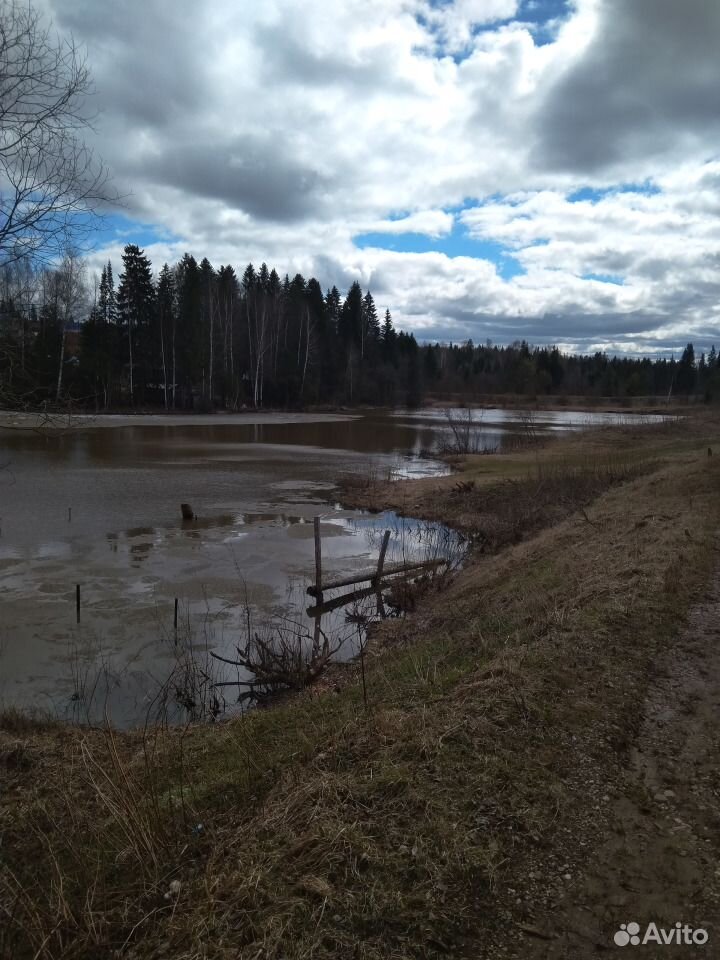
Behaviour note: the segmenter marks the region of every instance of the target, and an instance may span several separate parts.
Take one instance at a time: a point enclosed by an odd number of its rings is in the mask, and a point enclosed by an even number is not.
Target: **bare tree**
[[[483,452],[484,448],[483,439],[478,430],[484,414],[482,409],[476,410],[468,407],[463,409],[448,408],[444,409],[444,416],[450,432],[440,443],[440,452],[455,455],[465,455]]]
[[[27,0],[0,0],[0,265],[29,256],[53,259],[69,246],[74,246],[91,229],[92,219],[104,202],[118,199],[109,188],[107,169],[84,142],[82,135],[92,127],[87,109],[87,96],[93,91],[86,61],[72,38],[60,39]]]

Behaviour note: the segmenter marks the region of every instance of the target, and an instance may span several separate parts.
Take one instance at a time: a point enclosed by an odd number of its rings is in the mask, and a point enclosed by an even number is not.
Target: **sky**
[[[124,243],[143,245],[156,270],[187,252],[242,270],[249,261],[337,286],[343,294],[355,278],[372,293],[380,312],[390,308],[396,325],[424,340],[556,344],[566,351],[670,356],[692,339],[698,351],[720,341],[720,4],[715,0],[288,0],[130,0],[110,5],[91,0],[43,0],[58,30],[84,45],[95,85],[93,145],[110,167],[124,207],[110,211],[89,262],[93,271],[109,258],[119,273]]]

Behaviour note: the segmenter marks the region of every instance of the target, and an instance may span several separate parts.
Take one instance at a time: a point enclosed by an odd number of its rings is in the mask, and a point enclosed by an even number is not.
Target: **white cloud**
[[[670,343],[690,332],[710,338],[718,331],[718,214],[720,210],[720,122],[717,106],[720,6],[701,0],[575,0],[564,23],[554,25],[554,41],[538,46],[527,23],[503,21],[523,13],[517,0],[460,0],[439,5],[422,0],[272,0],[252,5],[220,0],[131,0],[113,8],[86,0],[50,0],[57,24],[85,43],[97,88],[98,146],[113,167],[120,190],[131,190],[127,213],[178,238],[148,248],[156,266],[187,251],[241,267],[250,260],[316,276],[324,286],[360,278],[375,285],[396,315],[426,335],[561,340],[568,343],[656,344],[656,335]],[[448,242],[456,217],[478,237],[508,245],[527,273],[507,281],[484,259],[355,249],[351,237],[364,232],[415,232]],[[567,194],[583,186],[606,187],[651,178],[658,194],[609,193],[596,203],[568,203]],[[95,260],[119,251],[121,237]],[[620,277],[621,286],[590,277]]]
[[[363,232],[374,232],[399,235],[409,233],[421,234],[436,238],[446,235],[452,230],[455,218],[453,214],[442,210],[425,210],[392,220],[387,219],[371,221],[364,227]]]

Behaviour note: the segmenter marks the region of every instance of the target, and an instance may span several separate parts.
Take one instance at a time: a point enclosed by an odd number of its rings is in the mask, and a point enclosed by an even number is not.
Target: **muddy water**
[[[273,629],[289,636],[311,636],[316,622],[307,616],[306,586],[314,580],[313,517],[321,514],[324,575],[344,574],[375,563],[381,530],[393,530],[387,561],[458,553],[459,545],[442,527],[342,510],[333,499],[334,481],[343,474],[409,476],[444,472],[445,468],[425,452],[436,448],[444,423],[435,413],[356,417],[281,415],[187,418],[152,417],[91,419],[64,433],[0,430],[0,704],[34,707],[67,717],[96,721],[107,711],[116,725],[137,724],[167,708],[171,719],[180,719],[174,695],[191,672],[195,697],[203,702],[221,689],[229,706],[241,687],[211,688],[211,681],[247,680],[246,672],[217,663],[208,651],[230,658],[248,631]],[[347,618],[347,609],[324,617],[320,627],[339,647],[338,657],[354,656],[360,636],[357,617]],[[496,446],[515,422],[486,414],[481,427],[485,445]],[[179,503],[190,502],[199,518],[189,523],[180,519]],[[81,622],[76,624],[75,585],[81,586]],[[174,626],[174,601],[178,598],[178,630]]]
[[[141,722],[156,708],[159,691],[179,666],[207,669],[210,649],[230,658],[248,629],[266,629],[270,620],[287,631],[308,634],[314,625],[304,612],[310,601],[305,592],[314,575],[313,516],[321,515],[325,575],[366,567],[378,557],[377,529],[393,528],[388,560],[427,553],[427,529],[417,541],[422,526],[387,515],[372,517],[340,509],[332,496],[335,480],[343,474],[420,475],[445,471],[443,466],[416,453],[431,440],[431,431],[388,422],[326,417],[316,418],[208,418],[193,422],[155,418],[93,420],[61,435],[16,431],[0,431],[0,686],[0,702],[96,721],[108,710],[114,723],[125,726]],[[337,656],[353,656],[359,632],[339,611],[323,620],[322,631],[346,640]],[[190,502],[199,518],[191,523],[181,521],[179,503]],[[81,585],[81,623],[76,624],[75,585]],[[228,680],[227,670],[214,663],[213,679]],[[179,602],[178,632],[174,627],[174,598]],[[228,687],[224,692],[229,703],[238,691]]]

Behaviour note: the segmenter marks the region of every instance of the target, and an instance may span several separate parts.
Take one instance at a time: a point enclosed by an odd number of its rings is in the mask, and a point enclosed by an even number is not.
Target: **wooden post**
[[[174,630],[177,631],[178,625],[178,598],[175,598],[174,603]]]
[[[185,521],[190,521],[195,519],[195,515],[193,510],[190,504],[186,503],[182,503],[181,506],[182,519]]]
[[[321,552],[320,517],[316,516],[314,520],[315,565],[315,595],[322,603],[322,575]]]
[[[387,529],[384,534],[379,556],[377,571],[374,581],[374,585],[379,585],[382,577],[385,558],[391,532]]]
[[[366,682],[364,658],[364,643],[362,638],[360,638],[360,659],[362,683],[363,697],[365,712],[368,713],[368,704]]]
[[[422,570],[431,570],[443,565],[447,565],[447,560],[442,559],[411,562],[405,563],[401,562],[384,565],[382,571],[383,579],[398,574],[409,574],[413,571],[417,577]],[[327,591],[367,581],[374,584],[377,578],[377,567],[343,577],[324,581],[322,585],[323,591]],[[307,589],[307,593],[312,596],[318,596],[317,586],[311,584]]]
[[[378,582],[376,593],[376,606],[377,614],[381,619],[385,619],[387,615],[384,605],[384,601],[382,592],[380,587],[380,583]]]
[[[80,621],[80,615],[81,593],[81,589],[80,584],[76,584],[76,621],[79,625]]]
[[[69,507],[68,510],[68,522],[71,522],[72,518],[72,507]]]

